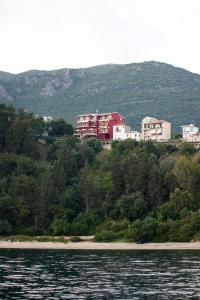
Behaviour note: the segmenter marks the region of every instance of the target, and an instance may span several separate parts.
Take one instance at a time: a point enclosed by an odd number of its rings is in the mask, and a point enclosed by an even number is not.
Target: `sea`
[[[162,251],[156,250],[152,251],[146,250],[138,251],[98,251],[78,250],[74,251],[70,250],[26,250],[20,249],[14,250],[0,249],[0,299],[91,299],[200,299],[200,251],[176,251],[178,250]]]

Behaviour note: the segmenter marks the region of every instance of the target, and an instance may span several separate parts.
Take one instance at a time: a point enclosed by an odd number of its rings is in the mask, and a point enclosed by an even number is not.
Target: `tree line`
[[[73,127],[62,119],[49,122],[44,122],[42,118],[36,118],[33,114],[27,113],[22,110],[16,111],[13,107],[0,104],[0,235],[14,235],[18,234],[35,235],[86,235],[95,234],[97,241],[125,240],[134,241],[153,241],[157,242],[174,241],[188,241],[199,238],[200,222],[200,154],[189,144],[184,144],[178,149],[171,145],[155,144],[150,142],[127,140],[122,142],[114,141],[110,151],[103,150],[99,141],[92,138],[83,144],[73,136]],[[58,141],[57,137],[63,137]]]

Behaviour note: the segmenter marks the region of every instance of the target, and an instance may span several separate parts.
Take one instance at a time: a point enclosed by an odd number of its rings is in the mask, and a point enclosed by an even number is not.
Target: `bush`
[[[34,240],[33,237],[32,237],[25,235],[18,235],[14,236],[10,236],[9,239],[11,242],[19,242],[32,241]]]
[[[154,242],[157,242],[161,243],[166,242],[168,241],[169,225],[168,223],[163,222],[159,222],[156,229],[156,233],[155,237]]]
[[[111,231],[106,230],[102,230],[104,231],[98,232],[95,234],[95,241],[100,242],[110,242],[116,240],[118,238],[117,234]]]
[[[104,230],[112,231],[113,232],[117,232],[122,231],[127,229],[129,225],[129,221],[126,219],[125,219],[118,221],[110,220],[106,220],[105,222],[101,224],[97,227],[97,231],[101,231],[100,232]]]
[[[100,141],[99,140],[95,138],[93,138],[89,139],[86,143],[87,145],[93,149],[94,153],[97,153],[101,151],[102,150],[102,146]]]
[[[55,237],[55,242],[68,243],[68,240],[64,238],[66,237],[62,236],[60,237]]]
[[[156,233],[157,225],[157,221],[155,218],[147,217],[143,220],[139,220],[139,219],[132,223],[132,224],[128,230],[127,233],[127,239],[133,241],[138,242],[142,240],[142,241],[147,242],[152,241],[152,240]]]
[[[192,144],[187,143],[183,143],[180,147],[179,150],[180,154],[185,155],[190,155],[196,152],[196,150]]]
[[[70,240],[72,241],[70,242],[81,242],[81,238],[78,236],[72,236]]]
[[[56,238],[52,236],[41,236],[34,238],[39,242],[56,242]]]

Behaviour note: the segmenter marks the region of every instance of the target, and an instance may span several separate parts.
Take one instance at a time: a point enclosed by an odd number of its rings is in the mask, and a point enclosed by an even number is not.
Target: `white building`
[[[142,121],[142,129],[141,127],[142,135],[142,139],[145,140],[149,140],[159,142],[163,142],[167,141],[171,139],[171,123],[167,121],[163,120],[159,120],[155,118],[150,117],[146,116]]]
[[[53,117],[49,116],[42,116],[42,117],[45,122],[49,122],[53,121]]]
[[[136,131],[132,131],[130,126],[129,126],[122,124],[121,125],[117,125],[113,126],[113,140],[121,140],[132,139],[138,141],[140,141],[140,132]]]
[[[197,128],[194,124],[191,124],[187,125],[181,126],[182,130],[182,136],[184,141],[189,142],[200,142],[200,134],[198,126]]]

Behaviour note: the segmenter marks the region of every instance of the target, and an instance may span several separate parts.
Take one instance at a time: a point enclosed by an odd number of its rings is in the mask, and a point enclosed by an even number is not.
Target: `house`
[[[81,140],[90,138],[94,137],[103,142],[104,141],[109,141],[113,140],[113,127],[116,125],[124,124],[124,121],[122,116],[117,112],[113,112],[111,113],[106,113],[100,114],[96,113],[92,114],[88,114],[78,115],[77,118],[75,131],[74,135]]]
[[[200,134],[198,126],[197,128],[194,124],[191,124],[187,125],[181,126],[182,130],[182,136],[184,141],[189,142],[200,142]]]
[[[145,140],[149,140],[159,142],[163,142],[167,141],[171,139],[171,123],[167,121],[163,120],[158,120],[158,119],[147,116],[142,120],[142,126],[141,130],[142,132],[142,139]]]
[[[124,124],[119,124],[121,125],[117,125],[113,126],[113,140],[121,140],[132,139],[138,141],[140,141],[140,136],[141,136],[140,132],[136,131],[132,131],[130,126],[128,126]]]

